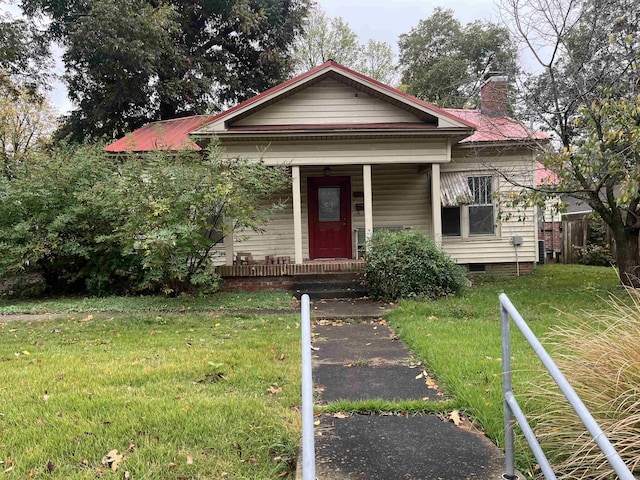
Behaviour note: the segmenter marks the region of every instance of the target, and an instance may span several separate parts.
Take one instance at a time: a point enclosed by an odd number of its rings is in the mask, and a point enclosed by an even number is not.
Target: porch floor
[[[282,264],[260,265],[256,264],[250,265],[236,265],[230,266],[226,265],[217,267],[216,272],[223,277],[263,277],[286,276],[293,276],[299,274],[315,274],[345,272],[359,272],[364,270],[365,260],[338,259],[328,259],[326,260],[311,260],[305,261],[301,264]]]

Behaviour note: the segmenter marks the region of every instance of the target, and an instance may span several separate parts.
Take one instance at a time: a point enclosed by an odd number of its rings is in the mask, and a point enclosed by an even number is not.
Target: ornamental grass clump
[[[458,293],[468,282],[463,268],[458,265],[422,233],[410,231],[393,232],[382,230],[374,233],[367,245],[365,275],[365,284],[371,297],[380,300],[390,301],[402,298],[435,298]]]
[[[629,468],[637,477],[640,473],[640,292],[628,288],[629,300],[612,297],[609,301],[609,308],[596,314],[586,314],[580,318],[573,317],[570,323],[554,327],[546,341],[557,364]],[[550,378],[545,374],[531,386],[531,403],[536,413],[530,417],[536,425],[535,431],[559,478],[564,479],[589,479],[594,480],[615,478],[613,470],[573,410]]]

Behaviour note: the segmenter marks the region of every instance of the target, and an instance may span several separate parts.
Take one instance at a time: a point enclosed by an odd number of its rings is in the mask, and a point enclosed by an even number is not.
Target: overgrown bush
[[[637,476],[640,472],[640,293],[633,289],[628,289],[629,300],[612,298],[607,312],[595,315],[584,314],[554,328],[544,342],[552,352],[557,364],[632,472]],[[531,385],[529,406],[536,410],[530,415],[536,426],[536,433],[559,478],[602,480],[615,477],[613,470],[586,430],[584,426],[547,374],[542,373]]]
[[[614,265],[615,261],[608,246],[602,246],[589,243],[586,247],[574,247],[578,255],[578,262],[583,265],[600,266],[609,266]]]
[[[388,301],[404,298],[413,298],[417,297],[434,298],[458,293],[467,282],[464,269],[454,262],[428,238],[421,233],[412,231],[393,232],[382,230],[374,232],[366,250],[365,284],[371,297]]]
[[[279,204],[266,201],[287,186],[290,178],[285,167],[268,167],[262,163],[241,159],[224,159],[214,147],[201,154],[193,152],[163,153],[143,157],[133,156],[121,159],[106,156],[97,145],[72,148],[63,148],[25,163],[12,179],[0,177],[0,282],[32,274],[44,279],[47,293],[89,293],[97,295],[132,293],[163,293],[173,295],[191,291],[216,289],[218,280],[211,258],[217,242],[233,231],[247,229],[259,230]]]

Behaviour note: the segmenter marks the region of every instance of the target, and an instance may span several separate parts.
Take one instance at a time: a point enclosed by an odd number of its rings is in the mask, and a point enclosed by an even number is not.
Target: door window
[[[340,221],[340,187],[318,187],[318,206],[319,222],[331,222]]]

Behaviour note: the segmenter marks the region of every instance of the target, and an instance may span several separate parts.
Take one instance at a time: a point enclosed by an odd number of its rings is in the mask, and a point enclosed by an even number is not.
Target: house
[[[224,241],[224,264],[218,268],[221,274],[241,284],[248,279],[272,286],[285,286],[294,274],[361,269],[365,240],[376,229],[419,230],[435,240],[454,260],[472,272],[511,274],[532,272],[537,260],[537,221],[534,207],[518,212],[501,206],[499,199],[520,189],[511,185],[511,178],[524,185],[534,185],[536,144],[548,140],[544,134],[529,131],[507,115],[507,77],[490,77],[483,86],[481,110],[442,109],[367,77],[331,60],[215,116],[171,120],[150,124],[108,146],[105,150],[114,154],[183,147],[199,149],[216,140],[226,156],[261,159],[268,164],[290,166],[292,185],[287,208],[274,216],[263,233],[245,232]]]

